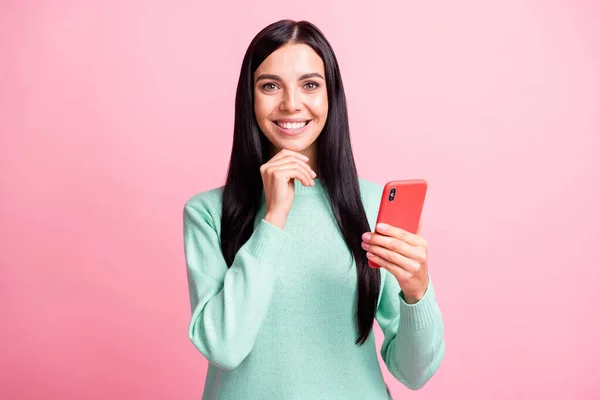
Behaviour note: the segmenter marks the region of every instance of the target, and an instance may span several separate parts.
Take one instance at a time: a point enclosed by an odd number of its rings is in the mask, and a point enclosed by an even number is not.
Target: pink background
[[[600,143],[600,7],[593,1],[403,1],[335,2],[313,1],[189,2],[184,1],[0,2],[0,318],[0,399],[200,399],[206,363],[186,337],[190,313],[182,241],[182,206],[193,194],[223,184],[232,137],[234,93],[243,54],[252,36],[266,24],[282,18],[309,19],[322,28],[338,55],[349,102],[351,130],[360,176],[382,183],[390,179],[426,177],[430,184],[422,234],[431,242],[430,263],[446,324],[447,355],[439,371],[420,392],[410,392],[385,373],[396,399],[600,399],[599,223]]]

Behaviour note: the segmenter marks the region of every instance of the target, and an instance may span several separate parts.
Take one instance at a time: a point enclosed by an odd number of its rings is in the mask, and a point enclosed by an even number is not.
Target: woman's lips
[[[277,121],[272,121],[275,126],[280,133],[290,136],[294,136],[304,132],[312,121],[313,120],[295,121],[293,122],[289,121],[285,121],[279,120]]]

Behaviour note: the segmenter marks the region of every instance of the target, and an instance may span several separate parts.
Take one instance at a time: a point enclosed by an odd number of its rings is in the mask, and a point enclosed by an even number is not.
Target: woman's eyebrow
[[[268,74],[260,74],[262,75],[258,76],[255,82],[257,82],[261,80],[269,80],[282,81],[281,77],[280,77],[276,75]],[[298,80],[303,80],[311,78],[317,77],[323,80],[325,80],[321,74],[317,73],[308,73],[301,76],[300,76]]]
[[[305,79],[317,77],[323,80],[325,80],[321,74],[317,73],[309,73],[302,75],[299,79],[299,80],[303,80]]]
[[[267,74],[262,74],[257,78],[255,82],[257,82],[261,80],[269,80],[282,81],[282,80],[279,76],[275,75]]]

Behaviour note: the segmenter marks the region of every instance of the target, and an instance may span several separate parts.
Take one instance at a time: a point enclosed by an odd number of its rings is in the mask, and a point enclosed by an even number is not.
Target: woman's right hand
[[[308,164],[309,158],[297,152],[284,149],[279,152],[266,163],[260,167],[266,201],[266,213],[264,219],[268,222],[278,227],[283,230],[290,210],[294,200],[294,179],[298,179],[304,186],[313,186],[316,174]]]

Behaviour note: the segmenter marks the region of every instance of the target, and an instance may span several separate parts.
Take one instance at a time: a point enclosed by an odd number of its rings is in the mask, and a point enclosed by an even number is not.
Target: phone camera
[[[395,197],[396,189],[397,188],[392,188],[389,195],[389,201],[393,201]]]

